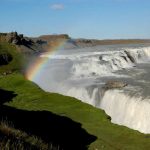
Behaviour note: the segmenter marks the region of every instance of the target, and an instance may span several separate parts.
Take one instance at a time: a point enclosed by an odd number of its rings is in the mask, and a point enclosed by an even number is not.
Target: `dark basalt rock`
[[[128,51],[124,51],[127,55],[127,57],[132,61],[130,62],[135,63],[135,60]]]

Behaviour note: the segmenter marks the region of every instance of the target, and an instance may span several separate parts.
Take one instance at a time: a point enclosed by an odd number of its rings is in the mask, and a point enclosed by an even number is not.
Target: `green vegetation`
[[[48,115],[55,116],[53,120],[57,120],[55,118],[60,118],[60,120],[71,122],[76,125],[75,121],[76,122],[80,123],[82,128],[87,131],[90,135],[98,137],[89,145],[89,149],[94,150],[99,150],[103,149],[108,150],[146,150],[150,148],[150,136],[142,134],[136,131],[129,129],[125,127],[116,125],[111,123],[108,116],[101,110],[93,107],[87,104],[85,104],[74,98],[60,95],[59,94],[43,92],[38,86],[31,82],[26,80],[22,74],[18,73],[13,73],[6,76],[0,76],[0,88],[6,90],[10,91],[14,91],[17,96],[13,98],[11,102],[4,104],[6,105],[0,107],[1,114],[6,113],[9,109],[10,113],[9,115],[13,117],[15,121],[11,123],[14,124],[14,128],[18,128],[25,134],[24,132],[28,132],[28,130],[22,127],[15,123],[20,119],[20,122],[24,121],[28,124],[21,123],[28,128],[33,129],[33,133],[30,129],[31,135],[31,142],[33,135],[35,135],[43,140],[43,136],[38,135],[36,129],[34,129],[34,121],[36,125],[38,119],[39,121],[39,126],[38,130],[41,130],[41,134],[47,131],[48,134],[50,134],[48,126],[44,121],[44,113],[47,117],[49,121]],[[57,127],[64,128],[63,124],[59,123]],[[26,121],[29,118],[31,118],[32,115],[33,121]],[[75,139],[73,147],[75,146],[78,139]],[[35,121],[33,117],[38,117]],[[18,118],[21,114],[22,118]],[[65,137],[65,134],[63,134],[62,137]],[[72,136],[67,139],[73,138]],[[42,113],[42,116],[38,115]],[[1,131],[1,125],[0,127],[0,133]],[[67,132],[70,132],[69,128]],[[70,133],[69,135],[75,135]],[[71,120],[65,119],[70,118]],[[80,140],[80,135],[78,137]],[[18,120],[15,120],[16,117]]]
[[[0,43],[0,55],[3,54],[10,54],[12,57],[13,58],[11,62],[7,65],[0,66],[0,74],[2,73],[6,73],[12,71],[10,72],[15,71],[21,69],[24,59],[24,58],[18,48],[18,51],[15,46],[7,43]]]
[[[9,90],[14,91],[18,96],[14,98],[12,102],[8,103],[7,105],[15,107],[19,109],[28,110],[38,110],[42,111],[45,110],[50,111],[61,116],[65,116],[70,118],[75,121],[81,123],[83,128],[89,133],[96,136],[98,138],[95,142],[90,145],[90,149],[107,149],[105,150],[119,149],[124,150],[122,149],[144,150],[150,148],[150,136],[142,134],[136,131],[118,125],[112,124],[103,111],[95,108],[87,104],[85,104],[74,98],[64,96],[57,94],[52,94],[44,92],[33,83],[24,79],[24,77],[19,74],[13,74],[1,79],[0,78],[0,82],[1,88]]]
[[[22,131],[18,130],[14,129],[16,128],[11,127],[8,122],[1,122],[0,127],[0,149],[5,150],[7,150],[11,148],[12,149],[22,150],[26,149],[30,150],[31,149],[42,149],[40,150],[48,149],[48,144],[44,143],[41,139],[37,138],[38,137],[31,136]]]

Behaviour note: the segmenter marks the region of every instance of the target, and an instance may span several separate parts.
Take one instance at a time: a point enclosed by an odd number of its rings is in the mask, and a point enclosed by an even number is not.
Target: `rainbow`
[[[46,55],[50,55],[48,56],[50,57],[39,57],[32,62],[27,68],[25,75],[25,76],[27,79],[32,81],[36,79],[40,74],[40,73],[44,67],[47,63],[50,58],[51,58],[50,56],[52,56],[58,54],[59,50],[61,50],[68,40],[66,39],[62,39],[64,40],[59,40],[61,41],[57,42],[57,45],[55,42],[55,46],[52,46],[47,50]]]

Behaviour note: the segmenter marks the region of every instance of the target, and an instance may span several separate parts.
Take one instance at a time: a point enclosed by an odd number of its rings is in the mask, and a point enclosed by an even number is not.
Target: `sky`
[[[0,0],[0,32],[7,32],[16,31],[32,37],[48,34],[69,34],[73,38],[111,39],[135,39],[150,38],[150,0]]]

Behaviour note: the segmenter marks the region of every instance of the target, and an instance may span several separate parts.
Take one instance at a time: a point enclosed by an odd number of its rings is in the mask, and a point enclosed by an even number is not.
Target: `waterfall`
[[[133,129],[138,130],[143,133],[150,133],[150,99],[144,99],[143,101],[142,97],[132,97],[123,93],[118,90],[108,90],[110,91],[106,91],[104,96],[102,99],[99,107],[105,110],[106,113],[110,116],[111,116],[112,122],[117,124],[126,126]]]
[[[126,93],[122,90],[107,90],[103,88],[106,82],[113,78],[121,80],[121,78],[128,79],[131,81],[137,76],[137,82],[135,78],[135,82],[132,86],[132,82],[129,82],[135,91],[137,90],[134,84],[138,86],[139,83],[138,80],[142,80],[141,84],[149,82],[149,78],[143,79],[141,75],[141,69],[135,76],[131,76],[124,70],[129,70],[132,72],[133,69],[137,67],[138,72],[138,64],[149,63],[150,55],[150,47],[137,46],[133,47],[113,47],[113,48],[105,46],[103,49],[99,46],[86,49],[87,48],[82,49],[68,50],[61,51],[61,54],[51,56],[46,54],[42,54],[41,57],[49,57],[50,60],[43,70],[40,73],[39,77],[34,80],[40,87],[47,91],[58,93],[65,95],[74,97],[86,103],[90,104],[94,106],[103,109],[111,117],[111,121],[117,124],[126,126],[144,133],[150,133],[150,99],[143,99],[142,96],[132,96]],[[122,74],[119,74],[118,71],[122,71]],[[143,87],[142,90],[146,90]]]

